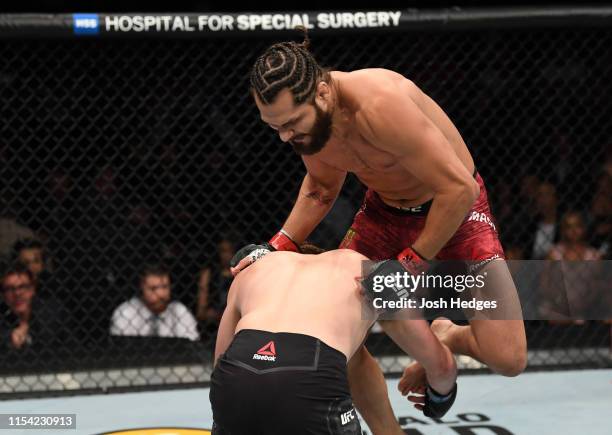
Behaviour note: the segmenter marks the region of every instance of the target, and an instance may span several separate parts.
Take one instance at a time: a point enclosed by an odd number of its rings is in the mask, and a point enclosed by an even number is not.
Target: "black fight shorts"
[[[213,435],[312,435],[361,435],[360,425],[350,394],[346,370],[347,361],[345,355],[314,337],[295,333],[277,333],[247,329],[238,332],[226,352],[220,357],[211,377],[210,401],[212,406],[214,423]]]

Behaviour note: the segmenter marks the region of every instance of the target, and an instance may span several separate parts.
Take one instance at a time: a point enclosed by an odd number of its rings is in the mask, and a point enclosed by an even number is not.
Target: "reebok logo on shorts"
[[[469,265],[468,268],[468,272],[471,273],[482,268],[484,266],[494,260],[500,258],[500,254],[496,254],[492,256],[477,263]]]
[[[258,350],[253,356],[253,360],[261,360],[275,362],[276,358],[276,354],[274,341],[270,341],[265,345]]]

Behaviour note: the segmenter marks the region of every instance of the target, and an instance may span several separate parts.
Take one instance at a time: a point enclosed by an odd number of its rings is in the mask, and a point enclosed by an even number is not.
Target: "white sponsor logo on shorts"
[[[500,258],[499,254],[496,254],[491,257],[483,260],[479,262],[468,266],[468,271],[471,273],[479,269],[490,262],[496,259]]]
[[[496,231],[496,228],[494,224],[488,216],[484,213],[473,211],[468,219],[468,221],[484,222],[488,224]]]
[[[275,356],[271,356],[265,355],[254,354],[253,357],[254,360],[262,360],[275,362],[276,358]]]
[[[353,407],[352,409],[342,414],[341,415],[341,423],[343,426],[349,423],[356,418],[355,417],[354,413],[353,415],[354,409]]]

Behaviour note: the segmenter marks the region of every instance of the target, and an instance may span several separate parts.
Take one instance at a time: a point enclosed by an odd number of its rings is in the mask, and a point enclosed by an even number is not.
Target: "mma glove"
[[[247,266],[253,263],[267,254],[274,251],[287,251],[300,252],[298,245],[289,237],[285,231],[281,230],[271,238],[269,242],[260,244],[250,244],[243,247],[235,253],[230,262],[230,267],[235,268],[243,259],[247,258],[248,262]]]
[[[397,277],[403,277],[405,273],[412,275],[418,275],[422,273],[426,273],[430,267],[430,263],[413,249],[409,247],[398,254],[396,259],[385,260],[375,264],[372,271],[369,273],[362,283],[366,296],[372,301],[376,298],[380,298],[384,301],[399,303],[401,299],[408,299],[414,289],[403,285],[404,280]],[[393,308],[388,306],[384,311],[393,312],[397,311],[401,308]]]
[[[425,416],[433,418],[440,418],[444,416],[452,406],[455,400],[457,393],[457,384],[456,382],[453,388],[447,395],[442,395],[438,393],[428,384],[426,390],[423,412]]]

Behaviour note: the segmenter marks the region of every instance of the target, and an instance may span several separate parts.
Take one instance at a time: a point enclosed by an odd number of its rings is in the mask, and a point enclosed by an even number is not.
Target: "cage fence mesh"
[[[279,229],[290,210],[305,172],[300,159],[260,120],[248,88],[248,71],[256,56],[277,39],[257,37],[247,39],[119,40],[1,40],[0,50],[1,253],[7,268],[19,256],[36,274],[28,341],[14,345],[21,323],[3,297],[0,363],[0,393],[125,387],[202,382],[208,380],[217,325],[230,281],[224,261],[241,244],[266,240]],[[609,259],[612,113],[612,32],[608,29],[526,29],[312,36],[312,49],[321,64],[344,71],[374,67],[390,68],[411,79],[442,106],[459,128],[485,181],[505,250],[515,259],[543,259],[558,239],[566,212],[577,211],[586,243]],[[609,366],[610,326],[603,322],[564,324],[536,321],[527,323],[531,367]],[[363,198],[364,189],[355,178],[349,177],[332,211],[310,239],[328,250],[338,246]],[[140,274],[145,266],[162,264],[169,270],[169,283],[157,281],[149,285],[169,285],[175,317],[184,325],[169,325],[154,316],[142,318]],[[372,333],[367,344],[386,372],[400,371],[406,360],[383,334]],[[540,223],[550,224],[549,239],[537,236]],[[480,367],[466,361],[465,368]]]

